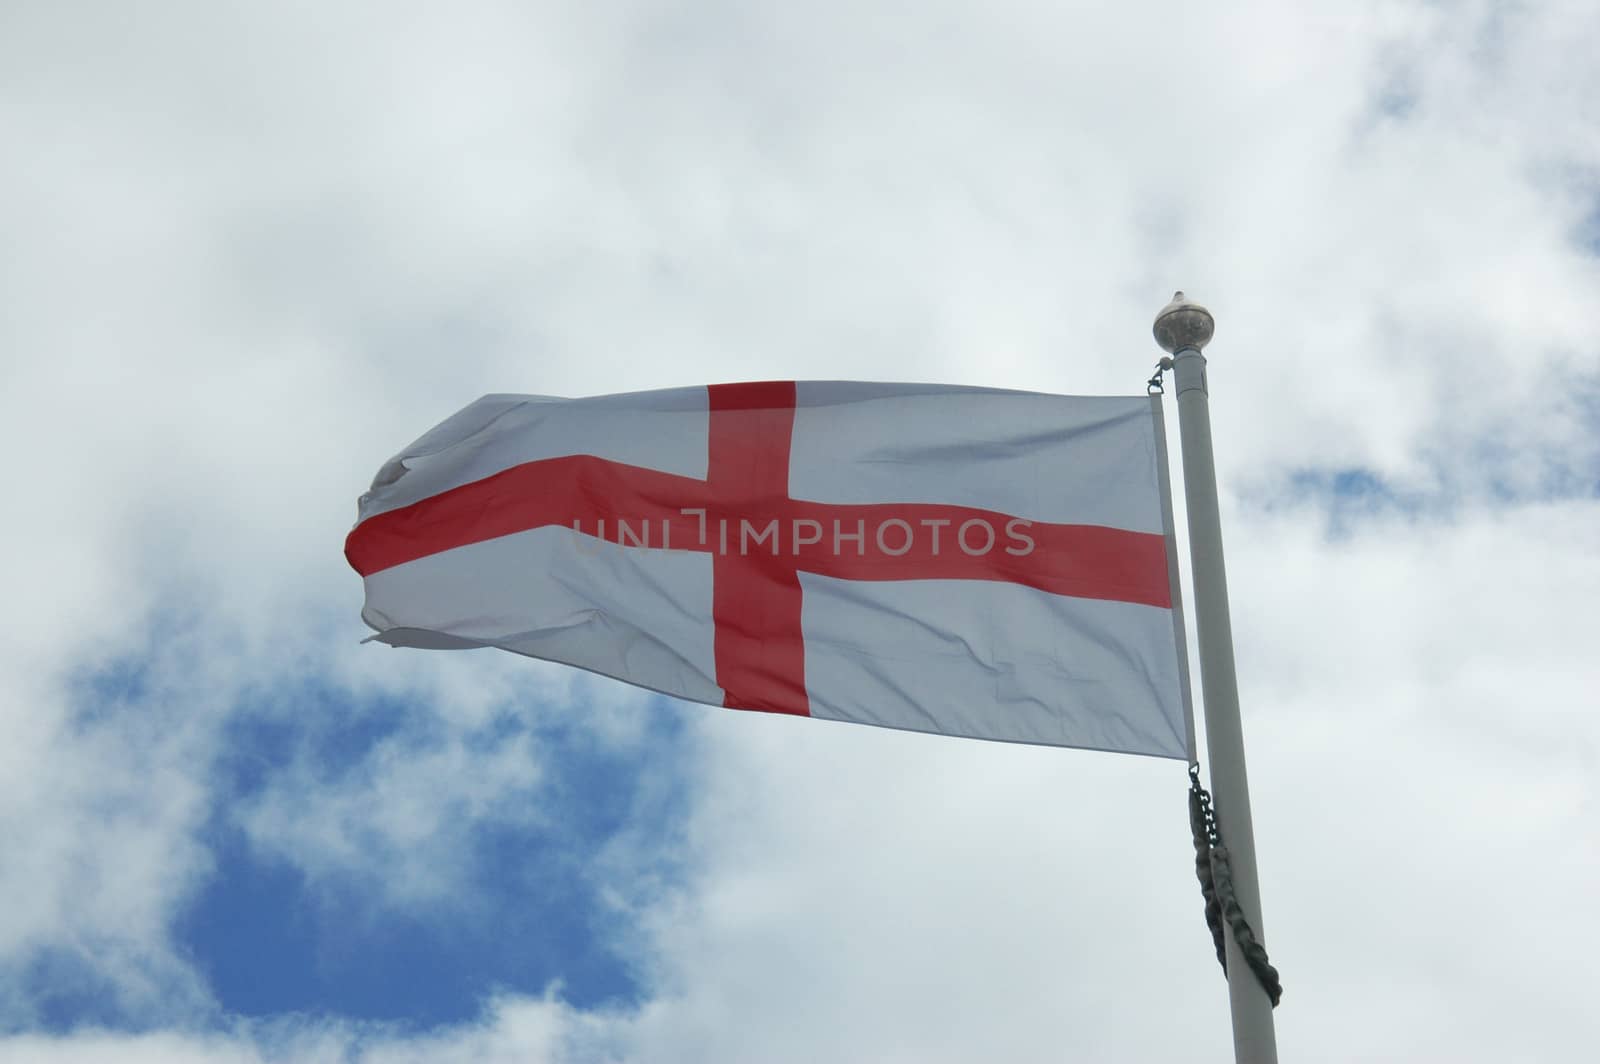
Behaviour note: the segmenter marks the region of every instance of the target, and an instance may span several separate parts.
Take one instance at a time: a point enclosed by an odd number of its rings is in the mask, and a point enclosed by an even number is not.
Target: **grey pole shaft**
[[[1215,812],[1221,837],[1230,855],[1236,897],[1257,937],[1264,938],[1222,541],[1209,414],[1206,360],[1198,348],[1190,346],[1177,349],[1174,359],[1205,722]],[[1277,1064],[1272,1002],[1243,957],[1232,935],[1224,928],[1228,981],[1236,1060],[1241,1064]]]

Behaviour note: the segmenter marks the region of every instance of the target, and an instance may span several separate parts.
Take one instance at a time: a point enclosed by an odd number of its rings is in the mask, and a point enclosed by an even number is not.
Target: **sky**
[[[1286,1061],[1573,1061],[1600,1043],[1593,974],[1600,938],[1600,677],[1592,604],[1600,594],[1600,72],[1600,8],[1590,2],[838,2],[114,3],[0,2],[0,437],[7,460],[0,687],[0,1061],[69,1062],[1131,1061],[1232,1059],[1226,1000],[1193,878],[1181,762],[915,735],[693,706],[532,659],[362,646],[361,584],[340,553],[360,494],[385,458],[485,392],[575,395],[769,378],[932,381],[1075,394],[1140,394],[1157,358],[1149,323],[1178,287],[1216,313],[1209,381],[1267,944],[1285,984],[1276,1030]]]

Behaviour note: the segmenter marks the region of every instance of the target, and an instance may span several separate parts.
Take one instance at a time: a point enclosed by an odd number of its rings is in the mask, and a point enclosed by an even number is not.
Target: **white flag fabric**
[[[440,649],[494,647],[577,666],[690,701],[941,734],[1192,759],[1194,745],[1161,414],[1157,397],[1076,397],[946,386],[844,382],[761,382],[571,399],[488,395],[440,424],[383,466],[361,504],[345,553],[365,582],[364,620],[390,645]]]

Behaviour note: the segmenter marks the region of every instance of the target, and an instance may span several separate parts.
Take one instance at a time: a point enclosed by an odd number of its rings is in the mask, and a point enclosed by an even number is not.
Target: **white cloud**
[[[1156,5],[687,5],[641,0],[625,5],[485,4],[449,10],[187,4],[130,14],[109,4],[12,4],[1,33],[0,439],[10,457],[0,672],[3,1022],[26,1033],[40,1021],[26,975],[50,956],[163,1031],[0,1042],[0,1059],[264,1060],[290,1052],[265,1026],[194,1034],[215,1003],[170,940],[170,921],[208,876],[214,768],[240,706],[309,676],[354,696],[419,701],[442,741],[426,749],[400,736],[338,779],[300,761],[237,816],[257,845],[324,879],[365,866],[410,905],[452,886],[449,820],[490,821],[538,790],[543,752],[526,734],[492,745],[467,740],[531,700],[565,715],[596,698],[596,742],[638,745],[643,699],[532,664],[357,648],[359,585],[337,556],[356,493],[390,451],[483,391],[583,393],[783,376],[933,379],[1087,393],[1135,390],[1155,360],[1148,319],[1178,283],[1218,311],[1211,377],[1270,947],[1284,970],[1283,1052],[1298,1059],[1567,1059],[1599,1035],[1584,996],[1597,872],[1593,654],[1584,647],[1596,574],[1595,246],[1599,18],[1592,4]],[[957,743],[707,712],[697,718],[688,883],[666,889],[641,865],[651,840],[620,836],[597,885],[640,922],[632,956],[649,997],[637,1013],[583,1014],[553,999],[499,998],[480,1023],[420,1038],[337,1026],[296,1028],[295,1059],[514,1059],[1005,1059],[1226,1057],[1223,999],[1188,872],[1179,769],[1163,763]],[[1366,517],[1335,543],[1314,498],[1261,508],[1294,471],[1359,469],[1448,504]],[[112,663],[149,660],[126,706],[77,685]]]

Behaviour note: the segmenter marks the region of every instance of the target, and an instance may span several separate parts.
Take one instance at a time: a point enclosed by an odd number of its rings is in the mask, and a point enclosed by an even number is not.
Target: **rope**
[[[1198,764],[1191,764],[1189,768],[1190,781],[1189,806],[1191,828],[1196,856],[1196,873],[1205,903],[1205,919],[1211,933],[1219,962],[1226,974],[1227,965],[1223,926],[1226,922],[1242,955],[1275,1008],[1283,994],[1279,974],[1269,961],[1267,953],[1250,926],[1234,892],[1229,852],[1222,842],[1210,795],[1200,784]]]

